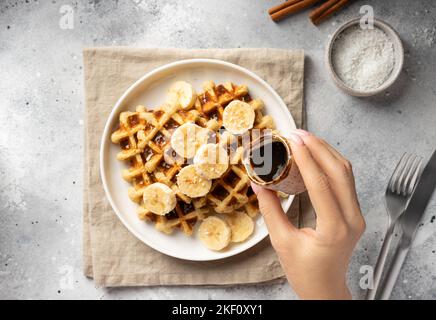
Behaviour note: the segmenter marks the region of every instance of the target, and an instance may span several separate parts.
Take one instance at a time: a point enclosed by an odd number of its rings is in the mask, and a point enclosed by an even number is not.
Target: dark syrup
[[[263,144],[252,151],[250,158],[250,162],[253,169],[255,173],[259,178],[265,182],[270,182],[279,177],[285,168],[287,164],[288,160],[287,150],[285,146],[282,142],[278,141],[274,141]]]

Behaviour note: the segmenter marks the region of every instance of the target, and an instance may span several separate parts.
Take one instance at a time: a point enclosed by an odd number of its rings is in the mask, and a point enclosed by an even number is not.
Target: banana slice
[[[255,118],[255,113],[253,107],[247,103],[239,100],[235,100],[225,107],[223,114],[223,125],[231,134],[239,135],[244,133],[253,127],[254,122]]]
[[[197,151],[193,161],[196,168],[199,174],[203,177],[207,179],[216,179],[222,176],[226,171],[228,167],[229,159],[227,152],[223,147],[217,144],[204,144]]]
[[[145,188],[143,194],[144,207],[148,210],[157,215],[164,215],[168,213],[174,209],[176,205],[176,197],[174,192],[171,188],[166,185],[162,183],[157,182],[150,185]]]
[[[206,128],[203,128],[193,123],[185,123],[176,129],[173,133],[171,137],[171,146],[178,155],[185,158],[192,158],[195,156],[196,152],[201,145],[206,144],[212,131]]]
[[[194,165],[188,165],[180,170],[177,176],[177,184],[181,192],[189,197],[194,198],[205,196],[210,190],[212,185],[211,180],[206,179],[199,175]]]
[[[236,213],[226,216],[226,220],[229,225],[231,229],[232,233],[231,242],[241,242],[245,240],[253,233],[254,229],[254,223],[252,219],[246,214],[242,212],[234,212]]]
[[[188,83],[183,81],[176,81],[170,88],[168,94],[168,100],[178,105],[183,109],[190,109],[194,104],[196,100],[197,95],[195,91],[192,86]]]
[[[211,216],[202,221],[198,231],[199,238],[204,244],[208,248],[212,250],[217,251],[224,249],[230,243],[231,237],[231,230],[228,224],[223,220],[215,216]]]

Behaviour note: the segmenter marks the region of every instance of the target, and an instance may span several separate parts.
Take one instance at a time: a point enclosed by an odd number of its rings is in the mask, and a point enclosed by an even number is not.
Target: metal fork
[[[383,244],[375,267],[373,279],[373,288],[368,290],[366,294],[366,300],[374,300],[376,295],[390,246],[395,226],[399,218],[404,211],[417,180],[422,164],[422,158],[405,152],[397,165],[389,181],[385,194],[385,204],[388,215],[388,226]]]

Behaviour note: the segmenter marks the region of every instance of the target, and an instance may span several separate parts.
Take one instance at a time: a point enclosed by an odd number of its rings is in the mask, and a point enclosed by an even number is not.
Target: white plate
[[[135,109],[136,105],[141,104],[149,108],[162,104],[169,86],[178,79],[191,83],[200,93],[203,81],[212,80],[217,84],[228,81],[247,85],[251,96],[262,99],[265,104],[265,113],[272,116],[279,131],[284,135],[297,127],[285,104],[276,92],[264,81],[253,73],[239,66],[224,61],[207,59],[192,59],[179,61],[165,65],[154,70],[145,75],[130,87],[117,102],[106,123],[102,137],[100,153],[100,171],[105,192],[108,199],[113,209],[128,230],[147,245],[165,254],[182,259],[200,261],[216,260],[232,256],[242,252],[255,245],[267,236],[268,232],[261,215],[257,216],[254,234],[245,242],[231,245],[225,250],[221,252],[211,251],[204,247],[196,235],[195,229],[192,237],[187,237],[181,231],[176,231],[171,235],[164,234],[156,230],[153,224],[139,220],[136,213],[137,205],[129,199],[127,191],[130,185],[122,179],[121,171],[126,168],[126,164],[116,159],[116,155],[119,151],[119,146],[110,142],[110,134],[117,129],[120,112]],[[288,210],[295,197],[291,196],[281,202],[284,210]]]

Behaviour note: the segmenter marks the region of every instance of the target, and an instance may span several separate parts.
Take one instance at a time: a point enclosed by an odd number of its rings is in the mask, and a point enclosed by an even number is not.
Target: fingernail
[[[300,136],[295,133],[291,133],[290,136],[291,141],[296,144],[302,146],[300,145],[304,145],[304,142]]]
[[[259,191],[261,187],[256,184],[253,182],[251,182],[251,188],[252,188],[254,193],[257,194]]]
[[[302,129],[297,129],[293,132],[296,133],[298,135],[302,137],[309,136],[310,134],[311,133]]]

